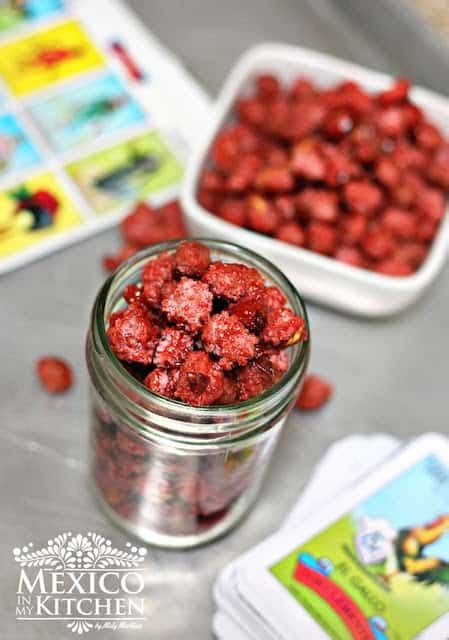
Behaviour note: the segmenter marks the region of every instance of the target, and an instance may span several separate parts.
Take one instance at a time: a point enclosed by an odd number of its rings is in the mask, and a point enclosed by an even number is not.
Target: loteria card
[[[0,75],[16,97],[24,96],[59,81],[65,80],[73,76],[98,67],[104,64],[104,58],[84,29],[76,20],[70,20],[56,26],[37,32],[4,45],[0,46]]]
[[[428,435],[419,439],[350,491],[346,492],[303,524],[273,537],[252,552],[240,574],[239,589],[244,596],[284,638],[332,638],[338,640],[445,640],[449,633],[449,444],[445,437]]]
[[[20,250],[34,245],[81,224],[82,220],[75,207],[55,177],[50,174],[42,174],[27,180],[6,191],[0,193],[0,257],[13,254]]]
[[[144,111],[127,90],[122,80],[117,76],[111,73],[101,77],[61,90],[57,94],[30,107],[31,116],[56,151],[63,152],[84,143],[101,138],[103,136],[144,122],[146,118]]]
[[[103,213],[115,209],[121,204],[147,197],[153,193],[172,186],[179,182],[182,172],[181,165],[157,132],[152,131],[102,150],[69,165],[66,169],[97,213]]]
[[[34,21],[50,17],[62,10],[64,5],[63,0],[2,0],[0,3],[0,33],[8,31],[19,26],[25,25]]]
[[[31,168],[40,162],[40,155],[19,122],[16,117],[11,114],[5,114],[0,116],[0,178],[11,172]]]

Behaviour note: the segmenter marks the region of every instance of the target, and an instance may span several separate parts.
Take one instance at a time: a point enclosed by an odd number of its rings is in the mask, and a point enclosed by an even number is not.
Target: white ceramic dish
[[[287,83],[299,75],[306,75],[322,86],[330,86],[344,79],[353,79],[369,91],[377,91],[392,84],[392,77],[310,50],[279,44],[263,44],[250,49],[240,58],[224,85],[203,134],[190,159],[181,194],[182,203],[194,235],[224,239],[246,246],[268,258],[284,271],[306,298],[348,312],[369,317],[379,317],[389,315],[404,309],[419,297],[430,285],[444,264],[449,248],[449,214],[445,216],[426,261],[416,273],[407,277],[394,277],[381,275],[347,265],[304,249],[298,248],[246,229],[231,224],[208,212],[196,200],[198,179],[207,157],[210,145],[216,134],[230,117],[230,110],[237,97],[252,89],[254,78],[262,72],[272,72]],[[442,130],[449,134],[449,100],[422,88],[414,88],[411,95],[413,99]]]

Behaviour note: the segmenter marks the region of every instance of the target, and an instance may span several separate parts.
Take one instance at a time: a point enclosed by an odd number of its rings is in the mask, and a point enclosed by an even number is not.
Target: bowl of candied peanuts
[[[449,191],[449,100],[422,88],[411,88],[408,79],[395,78],[319,53],[287,45],[269,44],[254,47],[241,57],[222,89],[212,117],[188,165],[181,201],[192,232],[240,243],[264,255],[282,269],[308,299],[362,316],[380,317],[399,312],[415,301],[430,285],[443,266],[449,247],[449,222],[446,199]]]

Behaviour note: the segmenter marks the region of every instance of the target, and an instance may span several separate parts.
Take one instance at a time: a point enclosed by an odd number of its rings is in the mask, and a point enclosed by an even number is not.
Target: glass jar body
[[[206,543],[228,531],[245,515],[257,496],[277,439],[299,392],[308,361],[309,342],[289,349],[290,369],[273,388],[256,399],[235,405],[215,407],[192,407],[154,394],[130,376],[109,349],[105,332],[107,318],[122,305],[121,294],[127,284],[138,281],[143,264],[161,251],[175,250],[176,241],[143,252],[132,258],[105,285],[97,298],[87,339],[87,360],[90,376],[90,439],[91,473],[95,492],[103,509],[116,524],[147,543],[174,548],[186,548]],[[275,267],[250,252],[226,243],[208,241],[214,259],[235,260],[258,268],[272,284],[279,286],[286,295],[292,308],[306,318],[305,310],[297,293]]]

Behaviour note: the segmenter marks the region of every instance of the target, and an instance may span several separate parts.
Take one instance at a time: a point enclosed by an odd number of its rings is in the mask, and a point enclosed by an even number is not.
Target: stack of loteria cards
[[[335,444],[322,461],[303,495],[279,531],[226,567],[219,577],[214,592],[218,608],[214,621],[214,631],[220,640],[326,640],[449,640],[449,438],[432,434],[422,436],[406,446],[387,436],[352,437]]]

